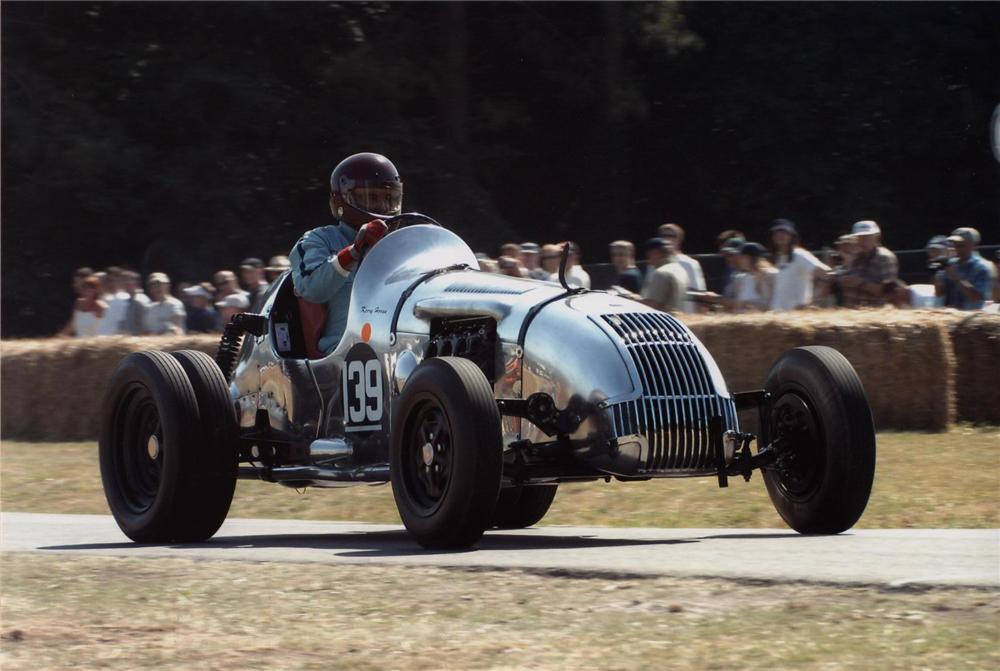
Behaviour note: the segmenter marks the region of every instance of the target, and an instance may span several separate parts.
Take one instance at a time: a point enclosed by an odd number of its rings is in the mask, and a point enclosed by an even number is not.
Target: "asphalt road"
[[[784,529],[765,530],[568,527],[549,526],[517,531],[489,532],[474,550],[455,552],[426,551],[415,545],[401,527],[354,523],[230,518],[210,542],[193,545],[136,545],[127,540],[110,516],[3,513],[0,517],[0,550],[146,558],[162,557],[296,563],[355,564],[369,563],[503,569],[518,568],[559,572],[574,575],[603,574],[690,576],[781,582],[808,582],[888,586],[935,585],[1000,587],[1000,530],[918,529],[882,530],[855,530],[838,536],[806,537]]]

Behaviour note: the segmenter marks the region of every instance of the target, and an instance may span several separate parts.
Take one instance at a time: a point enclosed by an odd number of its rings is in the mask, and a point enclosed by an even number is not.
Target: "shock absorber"
[[[234,315],[229,323],[225,325],[216,354],[215,360],[227,382],[230,382],[237,362],[243,341],[244,334],[249,333],[255,336],[263,336],[267,331],[267,317],[263,315],[254,313],[239,313]]]

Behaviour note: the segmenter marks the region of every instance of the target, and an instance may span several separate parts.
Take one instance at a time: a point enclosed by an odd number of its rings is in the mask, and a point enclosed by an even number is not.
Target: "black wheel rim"
[[[808,400],[798,393],[789,392],[780,396],[773,406],[772,423],[775,433],[775,443],[780,447],[780,455],[774,469],[777,473],[776,483],[783,496],[788,500],[802,502],[812,497],[822,484],[825,467],[824,435]]]
[[[432,515],[441,505],[447,493],[452,476],[453,446],[449,421],[440,404],[433,398],[425,398],[418,402],[411,413],[404,436],[402,459],[403,482],[409,499],[413,502],[418,513],[423,516]]]
[[[147,388],[135,383],[124,392],[114,419],[113,442],[111,449],[115,482],[123,503],[130,513],[138,515],[150,509],[156,501],[160,486],[164,457],[164,442],[162,426],[154,399]]]

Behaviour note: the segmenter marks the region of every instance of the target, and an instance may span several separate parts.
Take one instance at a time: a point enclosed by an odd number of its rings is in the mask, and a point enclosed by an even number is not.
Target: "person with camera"
[[[982,309],[986,300],[991,296],[993,287],[993,271],[990,262],[983,258],[976,249],[980,242],[980,234],[975,228],[962,227],[954,230],[947,239],[954,246],[955,258],[949,259],[945,266],[937,272],[935,279],[936,292],[939,297],[943,297],[945,306],[965,310],[975,310]]]
[[[843,307],[875,307],[884,306],[887,300],[885,289],[888,284],[893,284],[898,278],[898,261],[895,254],[881,244],[881,229],[876,222],[869,220],[855,222],[852,228],[851,235],[856,243],[856,250],[847,272],[835,276],[835,281],[841,292],[842,303]]]
[[[927,256],[927,268],[931,275],[931,281],[932,283],[938,271],[942,270],[948,261],[953,255],[953,248],[946,235],[934,235],[928,242],[925,248],[925,252]]]

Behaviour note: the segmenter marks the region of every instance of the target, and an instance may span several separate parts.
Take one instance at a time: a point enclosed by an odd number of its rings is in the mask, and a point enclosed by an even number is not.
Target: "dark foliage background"
[[[5,2],[2,6],[2,199],[3,329],[6,336],[52,332],[69,314],[69,273],[79,265],[127,264],[141,271],[165,270],[177,280],[199,279],[246,256],[285,253],[303,230],[327,222],[326,178],[340,157],[371,149],[389,155],[404,173],[407,209],[429,212],[481,249],[491,251],[507,239],[546,242],[572,237],[582,243],[587,261],[604,261],[604,245],[612,238],[646,239],[661,222],[674,220],[688,228],[688,252],[710,251],[712,237],[724,227],[739,227],[759,237],[776,215],[796,219],[809,245],[826,243],[860,217],[881,221],[893,248],[921,246],[931,234],[970,224],[996,238],[1000,196],[1000,173],[990,151],[989,118],[1000,97],[1000,7],[994,4],[477,3],[473,4],[235,3],[70,4]]]

